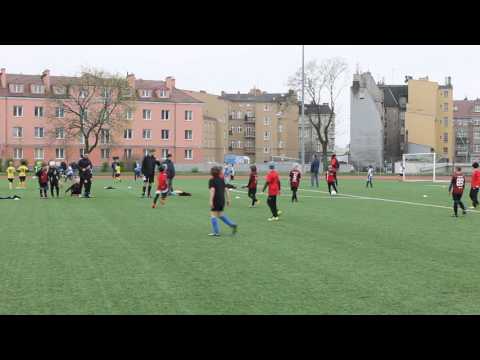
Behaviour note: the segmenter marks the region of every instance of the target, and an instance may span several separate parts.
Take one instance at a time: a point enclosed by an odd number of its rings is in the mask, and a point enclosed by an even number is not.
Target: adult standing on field
[[[314,155],[313,160],[312,160],[310,169],[311,175],[311,185],[313,188],[315,180],[316,184],[317,189],[319,186],[319,181],[318,177],[319,175],[319,171],[320,163],[318,157],[317,159],[317,155]]]
[[[92,172],[93,166],[91,161],[90,161],[88,153],[85,153],[79,161],[78,165],[80,180],[80,193],[85,186],[84,195],[85,198],[90,198],[91,185],[92,181]]]
[[[473,169],[471,179],[471,183],[470,198],[472,202],[472,207],[470,208],[475,208],[477,207],[479,203],[478,198],[478,194],[480,187],[480,174],[479,163],[475,161],[472,165]]]
[[[330,164],[332,166],[332,170],[334,173],[335,185],[338,186],[338,184],[337,173],[340,166],[337,157],[336,159],[336,154],[332,154]]]
[[[145,192],[148,186],[147,197],[151,199],[151,189],[154,182],[155,173],[155,169],[157,164],[159,165],[159,161],[154,157],[155,149],[149,149],[147,155],[143,158],[141,171],[144,177],[143,179],[144,181],[142,192],[142,197],[145,197]]]
[[[173,180],[175,176],[175,167],[173,162],[171,159],[172,155],[168,154],[164,164],[166,166],[167,178],[169,190],[169,194],[170,196],[173,192]]]

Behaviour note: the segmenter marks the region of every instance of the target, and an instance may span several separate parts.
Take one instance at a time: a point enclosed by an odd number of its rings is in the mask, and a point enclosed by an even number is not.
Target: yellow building
[[[429,81],[428,77],[415,80],[411,78],[408,81],[408,97],[407,108],[405,116],[406,140],[408,147],[407,152],[412,153],[421,153],[433,151],[437,153],[437,159],[443,158],[453,161],[455,150],[453,120],[453,90],[450,78],[447,78],[445,85],[439,85],[437,82]]]

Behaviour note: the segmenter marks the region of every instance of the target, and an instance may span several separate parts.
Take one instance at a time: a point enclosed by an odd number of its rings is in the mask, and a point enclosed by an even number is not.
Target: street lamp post
[[[301,115],[301,159],[302,173],[305,169],[305,154],[304,123],[304,95],[305,91],[304,87],[305,83],[304,59],[304,45],[302,45],[302,94]]]

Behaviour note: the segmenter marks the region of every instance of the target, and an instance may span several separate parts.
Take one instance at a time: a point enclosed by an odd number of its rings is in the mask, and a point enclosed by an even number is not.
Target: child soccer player
[[[135,183],[138,177],[139,179],[141,176],[141,166],[139,162],[137,160],[134,170],[134,179]]]
[[[452,193],[452,196],[454,203],[453,207],[454,211],[454,217],[458,217],[458,208],[459,204],[462,209],[464,215],[466,214],[466,210],[464,205],[461,200],[463,193],[465,185],[465,177],[461,171],[461,167],[457,167],[452,177],[451,182],[449,188],[449,193]]]
[[[372,184],[373,176],[373,168],[370,164],[368,168],[367,178],[366,187],[368,188],[369,184],[372,189],[373,187],[373,182]]]
[[[54,163],[48,167],[48,177],[50,186],[50,190],[52,198],[54,197],[54,188],[56,191],[57,199],[59,196],[59,189],[60,173],[58,169],[55,165]]]
[[[79,178],[75,178],[77,179],[74,179],[74,183],[67,189],[65,191],[65,195],[67,192],[71,192],[71,196],[74,196],[79,197],[81,194],[81,189],[80,182]]]
[[[222,175],[222,171],[221,167],[215,167],[217,166],[211,168],[211,177],[209,181],[210,199],[211,221],[213,232],[207,235],[212,236],[220,236],[220,230],[218,220],[219,218],[232,229],[232,236],[237,232],[238,226],[233,222],[224,214],[225,200],[225,195],[227,198],[226,206],[230,206],[230,195],[229,191],[226,187],[225,183],[221,176]]]
[[[48,186],[48,178],[49,180],[48,173],[48,166],[45,164],[43,164],[43,167],[38,170],[36,174],[36,175],[38,179],[40,191],[40,197],[43,198],[48,198],[47,194]]]
[[[67,179],[72,181],[74,177],[74,173],[73,168],[71,165],[69,165],[66,171],[65,183],[67,180]]]
[[[7,179],[9,183],[9,189],[12,190],[13,188],[13,183],[15,176],[16,169],[14,167],[12,162],[9,162],[9,168],[8,166],[6,170],[7,172]]]
[[[326,173],[326,179],[328,187],[328,190],[331,196],[331,192],[332,188],[338,193],[335,182],[335,173],[332,166],[330,165]]]
[[[25,164],[25,161],[22,161],[21,165],[17,170],[19,178],[20,183],[18,188],[26,189],[26,173],[28,172],[28,168]]]
[[[268,186],[268,198],[267,203],[272,213],[272,217],[267,219],[269,221],[278,221],[281,213],[277,208],[277,196],[280,195],[281,186],[280,183],[280,178],[278,174],[275,170],[274,164],[270,164],[268,169],[270,169],[265,178],[266,182],[262,191],[263,193]]]
[[[250,171],[249,181],[247,185],[244,187],[248,188],[248,197],[253,200],[252,201],[251,205],[248,207],[252,208],[255,207],[256,203],[258,203],[258,199],[256,198],[257,186],[258,177],[257,173],[257,169],[255,165],[251,165],[253,166],[250,166],[251,173]]]
[[[121,173],[121,168],[119,162],[116,162],[115,165],[115,175],[114,182],[121,182],[121,177],[120,179]]]
[[[472,206],[471,208],[473,209],[477,207],[479,203],[478,199],[478,195],[480,187],[480,174],[479,163],[475,161],[472,165],[473,169],[471,177],[471,183],[470,198],[472,202]]]
[[[157,202],[160,196],[161,196],[160,202],[162,206],[165,205],[166,198],[168,194],[169,190],[169,189],[166,170],[164,165],[161,165],[158,167],[159,171],[157,189],[155,197],[152,206],[155,210]]]
[[[293,169],[291,170],[289,174],[291,191],[292,191],[292,203],[295,202],[293,201],[298,202],[297,193],[298,188],[300,183],[301,175],[298,165],[295,165]]]
[[[224,178],[224,182],[228,185],[230,184],[231,180],[232,173],[232,169],[230,165],[231,164],[225,164],[224,169],[223,176]]]

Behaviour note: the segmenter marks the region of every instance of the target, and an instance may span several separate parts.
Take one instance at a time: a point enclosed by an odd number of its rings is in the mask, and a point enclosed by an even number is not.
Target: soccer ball
[[[337,194],[335,190],[332,190],[331,193],[332,197],[333,196]]]
[[[237,196],[234,198],[239,199],[240,199],[240,196]]]

